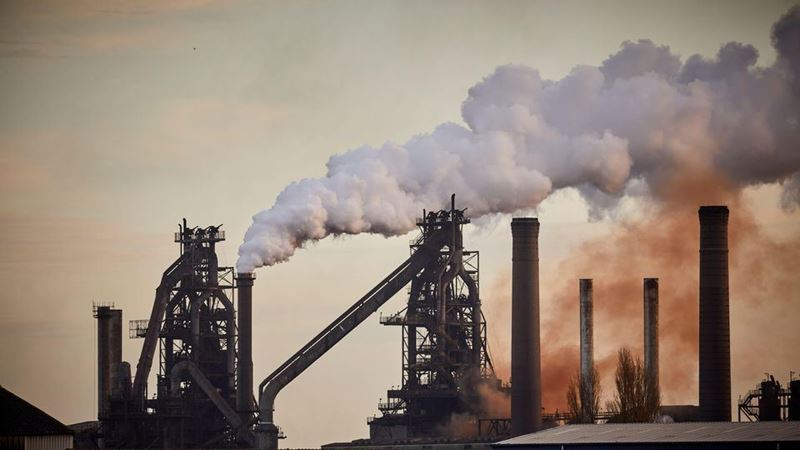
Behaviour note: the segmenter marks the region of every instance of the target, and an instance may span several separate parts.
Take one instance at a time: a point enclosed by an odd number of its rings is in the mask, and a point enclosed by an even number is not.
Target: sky
[[[219,249],[221,262],[231,265],[253,214],[271,205],[282,188],[294,180],[323,175],[328,157],[366,144],[378,146],[386,141],[403,142],[444,122],[462,123],[460,109],[469,88],[505,63],[524,64],[538,69],[544,79],[561,79],[576,65],[599,65],[625,41],[647,38],[685,58],[696,53],[712,57],[725,41],[749,42],[759,50],[759,65],[770,65],[776,56],[770,42],[769,28],[794,2],[681,1],[519,2],[436,1],[238,2],[182,1],[148,4],[136,2],[9,2],[0,3],[0,281],[4,286],[0,316],[0,383],[68,424],[96,417],[95,325],[91,315],[92,302],[114,302],[128,320],[147,318],[160,274],[179,252],[171,237],[183,216],[193,225],[223,224],[229,238]],[[362,236],[326,239],[298,252],[291,261],[258,271],[254,292],[254,371],[259,381],[401,262],[407,254],[409,237]],[[376,316],[367,321],[278,396],[275,419],[289,436],[283,446],[302,447],[367,436],[366,417],[377,413],[377,401],[400,380],[400,336],[396,329],[381,327]],[[586,241],[604,235],[615,219],[590,221],[585,202],[572,190],[551,195],[540,207],[543,303],[559,262]],[[510,270],[509,216],[482,221],[467,232],[467,246],[481,251],[481,283],[485,294],[502,285]],[[757,212],[761,227],[777,237],[794,239],[799,213],[780,210],[778,186],[765,185],[747,190],[746,204]],[[752,387],[759,379],[738,377],[734,358],[734,396]],[[142,341],[124,340],[124,360],[135,361]],[[504,326],[489,323],[490,337],[503,350]],[[403,308],[400,294],[380,310],[386,314]]]

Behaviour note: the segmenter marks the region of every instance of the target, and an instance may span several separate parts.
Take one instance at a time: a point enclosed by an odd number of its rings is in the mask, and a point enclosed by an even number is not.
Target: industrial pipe
[[[97,320],[97,326],[98,390],[98,418],[105,418],[108,411],[113,384],[117,377],[118,369],[122,359],[122,310],[113,309],[109,306],[97,306],[94,315]]]
[[[513,242],[512,247],[512,351],[511,372],[512,382],[511,397],[512,435],[519,435],[533,432],[541,428],[541,377],[540,344],[539,289],[538,247],[539,221],[535,218],[513,218],[511,225]]]

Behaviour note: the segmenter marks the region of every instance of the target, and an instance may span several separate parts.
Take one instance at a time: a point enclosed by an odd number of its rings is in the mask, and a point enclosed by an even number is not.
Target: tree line
[[[615,376],[615,383],[616,391],[613,398],[605,404],[605,415],[610,423],[654,422],[658,417],[661,404],[659,387],[656,378],[648,375],[641,357],[634,357],[628,347],[622,347],[618,352],[618,360]],[[573,423],[595,423],[601,413],[600,405],[601,389],[597,368],[593,366],[590,376],[585,378],[581,376],[580,371],[570,379],[567,395],[568,409]]]

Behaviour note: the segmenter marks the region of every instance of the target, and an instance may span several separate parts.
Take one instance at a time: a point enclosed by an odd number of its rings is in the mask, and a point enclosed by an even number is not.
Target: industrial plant
[[[121,360],[122,311],[107,305],[94,305],[98,334],[98,419],[100,424],[96,440],[99,447],[146,448],[150,447],[179,448],[250,446],[255,444],[250,428],[256,415],[252,392],[251,315],[249,288],[252,284],[252,274],[234,274],[233,267],[219,267],[215,247],[226,238],[219,226],[189,227],[185,220],[174,237],[180,247],[180,255],[164,272],[156,291],[150,319],[130,322],[130,337],[144,339],[134,378],[129,363]],[[148,390],[148,380],[159,347],[155,390]],[[239,293],[236,309],[234,303],[237,288]]]
[[[454,200],[450,210],[424,213],[418,223],[420,235],[411,245],[410,257],[259,384],[257,402],[253,395],[252,342],[252,273],[235,273],[232,267],[219,267],[215,246],[226,239],[221,226],[191,227],[184,220],[174,238],[180,246],[180,256],[166,269],[157,288],[149,320],[130,321],[130,337],[144,339],[134,378],[129,363],[122,360],[122,311],[110,305],[94,305],[98,334],[98,416],[97,445],[102,448],[200,448],[217,447],[276,448],[283,434],[273,420],[275,398],[282,389],[409,283],[411,287],[406,309],[381,319],[381,323],[403,328],[403,385],[388,392],[388,401],[378,406],[383,414],[370,422],[370,436],[375,442],[414,438],[437,438],[451,416],[458,413],[481,414],[478,390],[482,384],[498,390],[505,389],[494,372],[486,343],[486,324],[482,313],[478,287],[478,252],[463,249],[462,227],[470,222],[462,210],[456,210]],[[159,347],[156,391],[148,391],[147,380]]]
[[[402,384],[387,391],[386,401],[378,404],[380,415],[369,419],[369,437],[347,443],[329,444],[325,448],[365,448],[407,445],[462,444],[484,446],[571,422],[570,414],[542,411],[541,349],[538,242],[540,222],[534,217],[512,219],[512,348],[511,383],[498,379],[486,343],[487,324],[482,312],[479,288],[479,252],[465,249],[462,229],[470,223],[464,210],[456,208],[454,195],[449,210],[424,212],[417,224],[420,234],[410,243],[410,257],[269,375],[254,390],[252,288],[256,276],[219,265],[215,247],[226,239],[221,226],[190,227],[184,219],[173,239],[180,247],[180,256],[166,268],[157,287],[149,320],[129,321],[129,338],[144,339],[135,372],[122,357],[123,313],[111,305],[95,304],[93,310],[97,325],[97,354],[98,424],[82,446],[104,448],[244,448],[277,449],[283,434],[274,419],[276,395],[404,287],[409,286],[407,304],[401,311],[379,317],[382,324],[402,329]],[[699,209],[700,239],[700,276],[699,405],[661,406],[661,414],[676,422],[731,422],[727,206],[704,206]],[[740,399],[738,421],[795,421],[800,419],[800,380],[791,380],[787,389],[771,377]],[[659,363],[658,317],[659,305],[659,278],[643,279],[644,370],[658,385]],[[593,279],[578,280],[580,310],[580,375],[588,379],[593,373]],[[482,406],[481,393],[485,388],[510,399],[511,417],[490,417]],[[466,415],[475,427],[470,438],[450,436],[447,425],[455,415]],[[148,387],[148,377],[155,364],[157,385]],[[592,422],[600,424],[610,417],[600,410]]]
[[[462,209],[426,213],[418,223],[420,235],[411,245],[412,255],[435,239],[437,233],[450,233],[450,239],[445,247],[428,257],[423,267],[412,276],[407,306],[401,311],[381,318],[381,324],[401,327],[403,340],[402,365],[403,375],[401,388],[387,391],[387,402],[379,405],[382,416],[370,420],[370,439],[378,441],[414,438],[435,437],[453,414],[469,412],[477,416],[481,413],[479,385],[488,385],[492,389],[503,389],[495,374],[486,344],[486,324],[482,313],[478,289],[479,252],[463,250],[462,227],[469,222]]]
[[[0,319],[0,450],[203,449],[275,450],[301,446],[338,450],[640,449],[667,448],[800,449],[800,280],[794,267],[800,259],[800,1],[457,1],[234,2],[214,0],[80,2],[5,0],[0,11],[0,60],[5,114],[0,117],[0,248],[4,301]]]

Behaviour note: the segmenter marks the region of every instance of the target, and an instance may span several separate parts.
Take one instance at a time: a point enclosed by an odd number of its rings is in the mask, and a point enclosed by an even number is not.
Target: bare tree
[[[613,401],[608,404],[609,410],[612,414],[611,422],[653,422],[657,417],[660,406],[660,393],[655,379],[647,375],[641,358],[634,358],[627,347],[622,347],[618,353],[618,364],[615,375],[616,393]]]
[[[593,365],[591,377],[584,380],[579,371],[575,376],[570,379],[569,386],[567,393],[567,401],[570,415],[573,417],[573,423],[594,423],[599,411],[601,389],[597,369]]]

